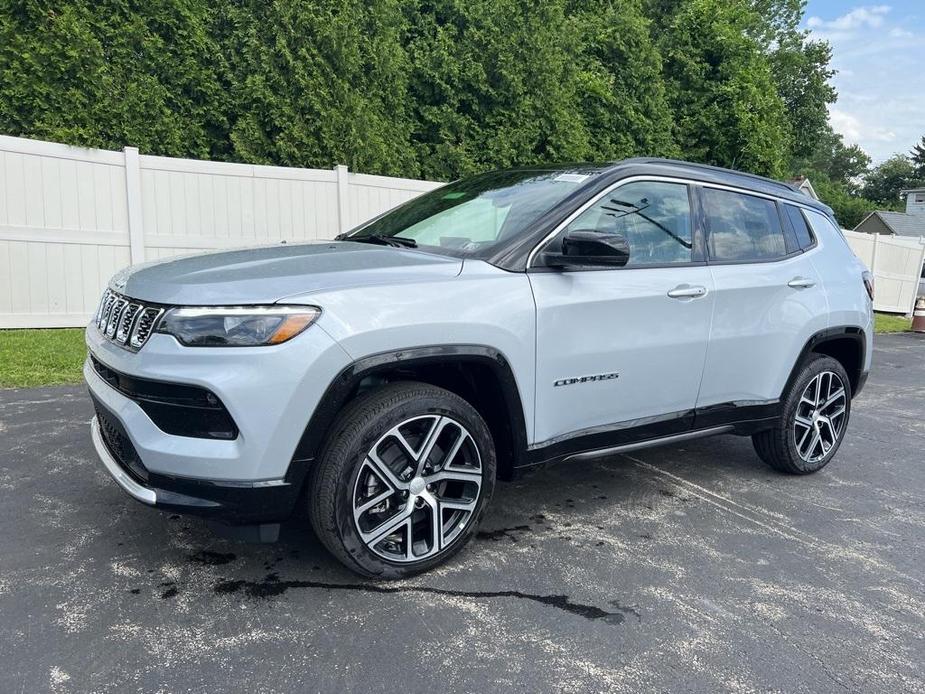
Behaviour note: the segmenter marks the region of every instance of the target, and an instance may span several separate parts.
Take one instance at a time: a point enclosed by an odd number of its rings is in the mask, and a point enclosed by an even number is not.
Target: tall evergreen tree
[[[828,47],[811,43],[798,28],[803,0],[375,0],[232,0],[218,4],[195,0],[161,0],[142,4],[118,0],[10,0],[0,8],[0,132],[108,148],[137,144],[145,153],[324,168],[340,162],[368,172],[446,179],[492,167],[581,159],[616,159],[637,154],[666,154],[777,175],[793,157],[815,156],[810,145],[824,137],[826,104],[835,96],[828,83]]]
[[[613,160],[636,155],[680,155],[672,135],[672,119],[663,77],[661,57],[651,37],[650,22],[645,16],[640,0],[579,0],[572,2],[569,10],[575,24],[579,49],[579,66],[577,93],[578,103],[591,137],[590,158]]]
[[[187,0],[163,0],[153,3],[127,3],[119,0],[77,1],[53,3],[10,0],[0,10],[0,133],[22,135],[80,145],[113,148],[132,143],[147,152],[176,156],[224,158],[230,149],[227,137],[228,100],[221,80],[223,52],[210,31],[216,12],[209,4]]]
[[[677,143],[686,158],[777,177],[784,173],[790,142],[783,101],[777,92],[769,63],[757,40],[748,35],[748,29],[756,24],[753,13],[744,3],[727,0],[676,0],[676,12],[660,30],[659,41],[665,63],[665,72],[669,98],[675,121]]]
[[[910,154],[910,158],[914,166],[914,174],[916,178],[925,179],[925,136],[923,136],[918,144],[914,146]]]

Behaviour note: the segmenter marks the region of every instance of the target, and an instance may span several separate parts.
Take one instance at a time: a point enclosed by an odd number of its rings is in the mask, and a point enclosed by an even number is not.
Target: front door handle
[[[792,288],[811,288],[816,284],[815,280],[809,278],[801,277],[797,277],[788,282],[788,286]]]
[[[688,298],[696,298],[704,296],[707,292],[706,288],[702,286],[680,285],[667,292],[667,296],[671,298],[681,299]]]

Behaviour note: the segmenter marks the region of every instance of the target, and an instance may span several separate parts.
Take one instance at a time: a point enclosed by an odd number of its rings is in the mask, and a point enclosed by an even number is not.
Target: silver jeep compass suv
[[[736,172],[666,160],[636,159],[610,165],[581,165],[493,172],[445,185],[328,242],[221,252],[134,267],[114,277],[85,336],[90,351],[84,370],[96,409],[90,433],[103,464],[125,491],[143,503],[247,527],[263,539],[274,539],[280,523],[304,504],[319,538],[340,561],[362,575],[394,578],[429,569],[459,551],[473,534],[492,495],[495,480],[553,460],[570,462],[713,434],[750,435],[760,458],[781,472],[812,473],[830,462],[845,435],[852,402],[871,368],[871,277],[847,246],[828,208],[781,183]]]

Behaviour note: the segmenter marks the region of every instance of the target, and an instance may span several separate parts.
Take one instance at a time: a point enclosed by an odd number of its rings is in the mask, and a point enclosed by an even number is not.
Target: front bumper
[[[185,348],[169,336],[156,335],[136,354],[108,342],[92,324],[85,334],[91,357],[115,372],[139,379],[206,388],[217,396],[237,425],[237,435],[229,440],[170,434],[160,428],[145,410],[146,403],[101,378],[90,357],[84,365],[84,375],[98,414],[91,426],[91,437],[105,469],[127,493],[141,502],[161,508],[200,515],[235,524],[276,522],[289,516],[296,503],[310,461],[293,461],[294,453],[306,425],[329,383],[348,361],[347,354],[322,330],[314,328],[285,344],[267,348]]]
[[[130,496],[143,503],[150,505],[156,505],[157,497],[155,490],[147,488],[135,481],[127,471],[122,468],[103,441],[98,418],[95,415],[91,421],[91,438],[97,454],[107,471],[113,478]]]
[[[93,445],[105,469],[121,488],[137,501],[163,510],[195,515],[233,525],[253,525],[280,522],[292,515],[306,471],[304,467],[296,468],[291,479],[270,483],[239,484],[231,485],[201,480],[185,479],[149,473],[147,480],[138,479],[133,472],[108,445],[99,422],[99,416],[94,416],[90,425]]]

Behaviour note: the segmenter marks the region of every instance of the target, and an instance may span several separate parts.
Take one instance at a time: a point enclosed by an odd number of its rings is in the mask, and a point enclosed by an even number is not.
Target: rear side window
[[[801,249],[805,249],[811,247],[815,241],[800,208],[790,205],[785,204],[783,207],[794,232],[798,244]]]
[[[787,248],[779,214],[775,201],[741,193],[705,187],[701,190],[708,234],[707,244],[711,259],[721,261],[763,261],[777,259],[787,255]]]

